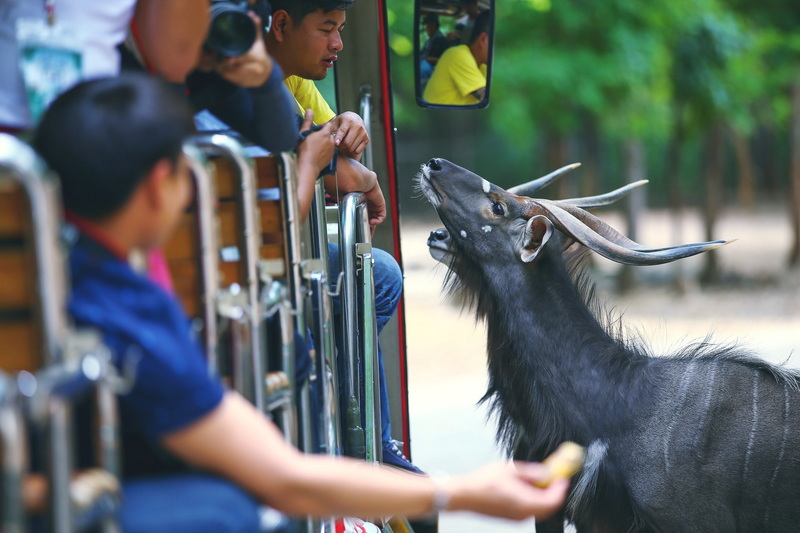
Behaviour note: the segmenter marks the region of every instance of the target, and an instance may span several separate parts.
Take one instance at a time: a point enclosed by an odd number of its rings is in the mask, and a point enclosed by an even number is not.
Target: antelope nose
[[[442,241],[448,239],[448,234],[445,229],[441,228],[441,229],[434,230],[430,233],[429,240],[434,241]]]
[[[442,167],[439,159],[435,158],[429,160],[427,164],[430,169],[436,171],[438,171],[442,169]]]

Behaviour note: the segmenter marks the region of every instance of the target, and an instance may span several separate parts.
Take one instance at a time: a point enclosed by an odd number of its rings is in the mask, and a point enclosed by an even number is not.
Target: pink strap
[[[174,287],[170,271],[169,271],[165,257],[160,249],[154,249],[149,252],[147,257],[148,275],[152,281],[163,288],[167,293],[174,294]]]

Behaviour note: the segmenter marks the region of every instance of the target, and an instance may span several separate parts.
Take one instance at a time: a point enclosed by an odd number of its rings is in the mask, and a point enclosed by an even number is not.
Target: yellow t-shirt
[[[314,124],[323,124],[333,119],[336,115],[320,93],[313,81],[295,76],[290,76],[284,79],[284,83],[289,90],[293,95],[298,105],[299,113],[304,116],[306,109],[312,109],[314,113]]]
[[[486,77],[479,67],[467,45],[459,45],[447,49],[440,58],[423,92],[423,99],[432,104],[461,105],[472,105],[480,101],[471,93],[486,86]]]

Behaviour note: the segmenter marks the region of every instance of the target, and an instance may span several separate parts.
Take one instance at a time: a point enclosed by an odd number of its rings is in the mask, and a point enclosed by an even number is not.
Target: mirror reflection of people
[[[455,29],[448,36],[453,44],[469,44],[473,28],[476,20],[481,11],[478,0],[463,0],[462,5],[464,15],[457,19]]]
[[[440,29],[439,15],[433,13],[428,13],[423,20],[424,29],[428,37],[420,51],[420,71],[421,83],[424,85],[430,77],[440,57],[449,46],[449,42]]]
[[[455,105],[473,105],[482,101],[485,95],[486,81],[486,65],[488,61],[490,40],[489,35],[491,27],[491,11],[487,10],[479,14],[475,21],[469,44],[458,45],[448,48],[441,57],[423,92],[423,99],[432,104]]]

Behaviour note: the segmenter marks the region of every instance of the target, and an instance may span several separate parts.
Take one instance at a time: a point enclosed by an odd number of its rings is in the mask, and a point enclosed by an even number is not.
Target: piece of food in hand
[[[583,464],[584,454],[584,449],[576,443],[567,441],[559,445],[555,451],[542,461],[542,465],[546,467],[546,473],[541,479],[537,480],[533,483],[536,487],[545,488],[556,479],[569,478],[579,471]]]

